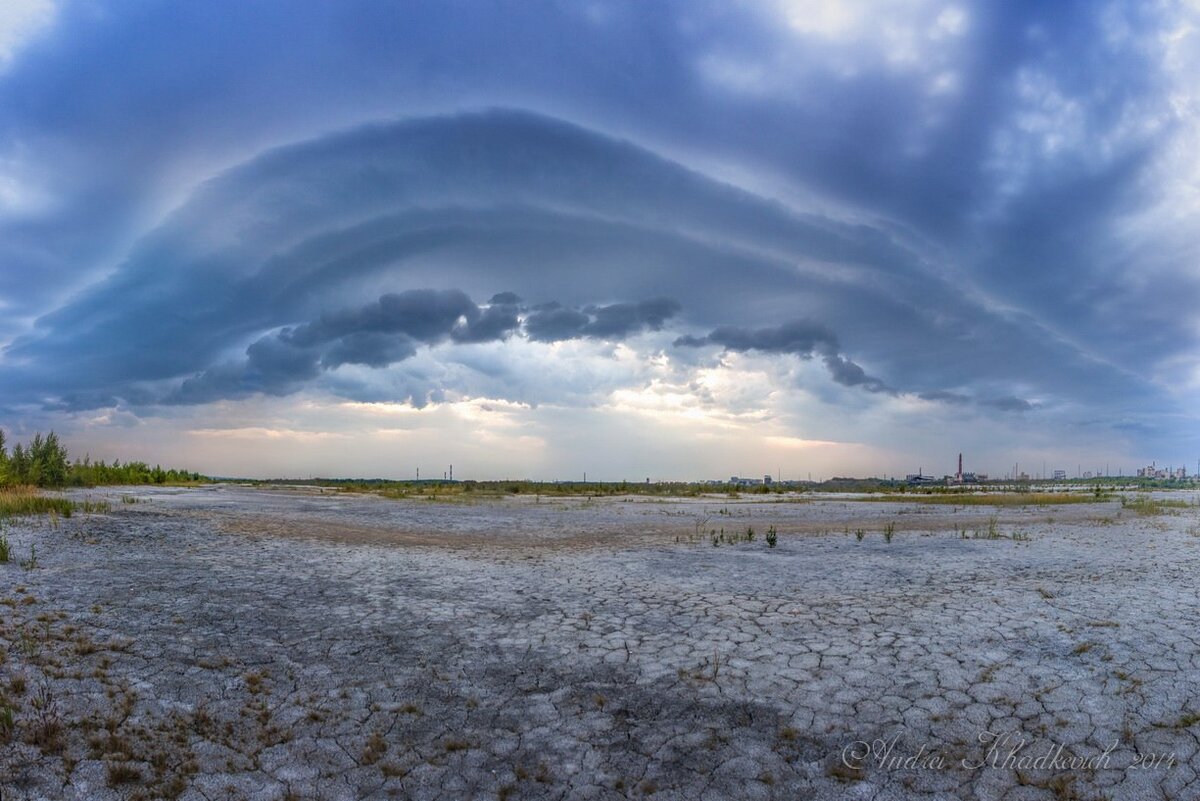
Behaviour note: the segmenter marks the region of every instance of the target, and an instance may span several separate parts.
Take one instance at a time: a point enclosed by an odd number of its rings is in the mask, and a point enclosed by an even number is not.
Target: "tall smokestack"
[[[962,452],[958,456],[958,468],[957,475],[960,480],[963,474],[962,463]]]

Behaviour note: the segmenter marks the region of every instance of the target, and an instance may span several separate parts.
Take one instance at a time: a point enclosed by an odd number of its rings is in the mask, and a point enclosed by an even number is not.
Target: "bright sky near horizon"
[[[0,426],[15,440],[53,427],[75,455],[145,459],[228,476],[438,476],[452,464],[460,478],[700,479],[782,472],[785,477],[953,472],[958,452],[978,471],[1132,469],[1152,460],[1196,470],[1200,437],[1200,3],[1180,2],[615,2],[224,2],[8,0],[0,6]]]

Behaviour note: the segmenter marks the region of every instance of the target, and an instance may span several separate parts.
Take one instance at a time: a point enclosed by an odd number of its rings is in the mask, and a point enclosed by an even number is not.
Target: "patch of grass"
[[[11,555],[11,545],[6,535],[0,532],[0,564],[6,564],[10,561]]]
[[[1186,501],[1181,499],[1157,499],[1144,496],[1136,496],[1132,498],[1128,496],[1121,496],[1121,503],[1122,509],[1130,510],[1141,516],[1156,516],[1170,513],[1170,510],[1177,509],[1189,508],[1190,504]]]
[[[948,493],[924,495],[913,494],[872,496],[847,500],[858,500],[880,502],[906,502],[926,504],[964,506],[995,506],[999,507],[1022,506],[1037,506],[1091,503],[1098,502],[1093,494],[1045,492],[990,492],[988,493]]]
[[[23,486],[0,489],[0,517],[56,513],[65,518],[70,518],[76,505],[68,499],[63,497],[44,494],[34,487]]]
[[[885,527],[883,533],[885,542],[891,543],[895,532],[895,526],[894,522],[889,522]]]
[[[122,762],[118,763],[110,763],[107,768],[107,781],[110,787],[115,787],[120,785],[137,783],[141,781],[142,775],[138,768],[127,763]]]
[[[94,501],[86,497],[83,501],[76,503],[76,508],[85,514],[106,514],[111,512],[111,506],[108,501],[100,500]]]

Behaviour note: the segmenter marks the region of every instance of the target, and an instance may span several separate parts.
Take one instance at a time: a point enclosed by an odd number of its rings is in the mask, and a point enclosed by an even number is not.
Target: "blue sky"
[[[753,3],[219,2],[200,3],[9,0],[0,14],[0,423],[13,438],[54,427],[77,455],[134,457],[234,475],[438,475],[452,462],[459,477],[697,478],[775,472],[791,477],[950,471],[959,450],[978,471],[1127,468],[1150,461],[1194,467],[1200,454],[1200,89],[1200,8],[1194,3],[766,2]]]

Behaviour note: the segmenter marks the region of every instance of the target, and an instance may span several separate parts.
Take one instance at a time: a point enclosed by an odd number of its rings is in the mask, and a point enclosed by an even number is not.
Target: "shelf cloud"
[[[1200,427],[1190,396],[1200,385],[1195,175],[1196,15],[1182,8],[1011,4],[949,11],[935,4],[905,4],[888,37],[853,13],[821,26],[771,4],[717,7],[525,4],[307,5],[226,6],[220,26],[197,8],[102,3],[104,27],[80,6],[44,7],[0,44],[0,421],[13,428],[53,427],[104,442],[103,420],[212,430],[221,416],[269,405],[284,425],[308,403],[392,404],[415,409],[458,403],[537,409],[526,422],[550,442],[606,409],[683,408],[710,433],[758,420],[776,441],[861,442],[887,455],[913,451],[909,432],[924,431],[950,452],[957,437],[998,458],[1014,442],[1136,457],[1200,448]],[[511,37],[488,37],[502,20]]]

